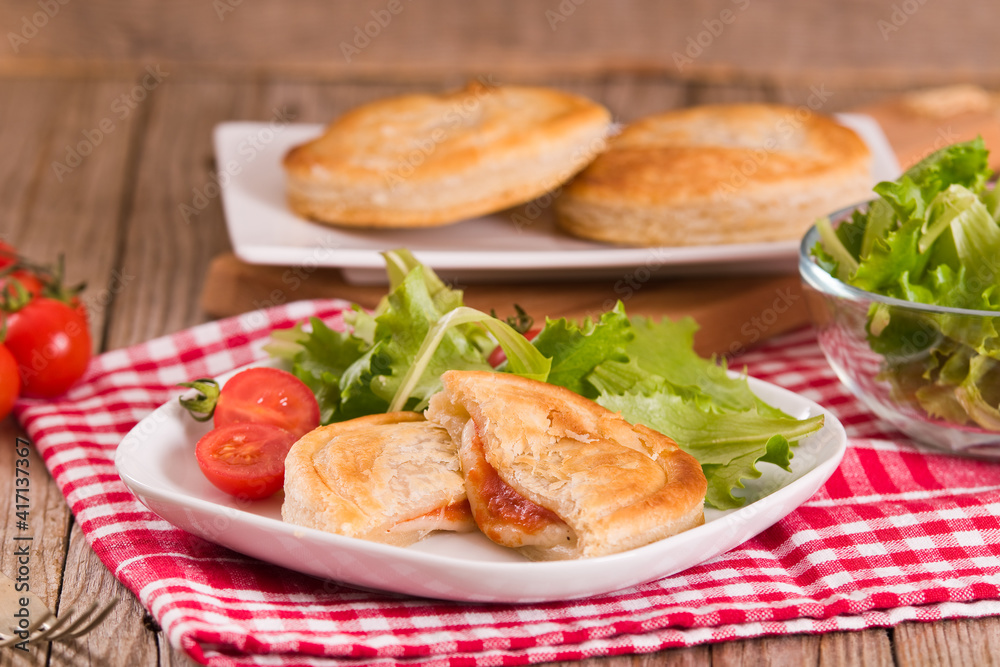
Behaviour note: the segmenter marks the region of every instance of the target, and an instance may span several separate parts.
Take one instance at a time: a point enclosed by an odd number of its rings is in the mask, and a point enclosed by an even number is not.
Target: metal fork
[[[88,632],[98,625],[110,612],[119,600],[113,599],[103,605],[95,601],[78,612],[72,604],[57,618],[41,599],[29,591],[18,591],[14,580],[0,572],[0,648],[26,642],[30,644],[42,640],[49,641],[80,636]]]

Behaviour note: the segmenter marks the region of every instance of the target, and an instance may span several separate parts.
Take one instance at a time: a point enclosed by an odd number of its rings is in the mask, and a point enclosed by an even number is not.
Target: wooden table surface
[[[348,67],[340,45],[385,2],[356,3],[338,24],[317,1],[294,6],[299,18],[292,31],[281,2],[180,2],[167,14],[152,1],[120,3],[102,1],[86,7],[63,3],[33,34],[27,25],[42,4],[10,2],[0,5],[0,24],[19,36],[0,57],[0,236],[37,260],[65,254],[68,277],[88,282],[85,298],[93,328],[95,352],[115,349],[196,325],[212,316],[201,309],[202,284],[213,258],[230,249],[217,196],[187,221],[180,210],[213,189],[212,127],[221,121],[286,119],[320,123],[359,103],[399,92],[442,88],[460,83],[473,71],[498,73],[501,81],[528,80],[582,93],[606,104],[621,122],[663,109],[708,102],[753,100],[803,104],[816,85],[833,86],[826,112],[857,108],[913,87],[962,80],[995,86],[1000,80],[991,5],[972,3],[964,21],[943,5],[913,3],[920,10],[893,17],[897,2],[847,2],[825,14],[812,3],[779,2],[786,14],[748,2],[650,3],[550,2],[544,7],[516,2],[503,12],[485,2],[433,12],[410,4],[398,22]],[[29,656],[9,649],[0,652],[0,665],[193,665],[168,642],[134,596],[97,560],[41,461],[32,452],[31,587],[56,611],[79,598],[121,599],[110,620],[76,642],[35,646]],[[593,664],[778,665],[983,665],[997,662],[1000,621],[988,619],[902,624],[893,628],[736,641],[644,655],[590,660]],[[5,536],[14,535],[14,440],[24,432],[10,418],[0,423],[0,520]],[[686,69],[673,56],[729,5],[746,9],[745,27],[735,24]],[[13,549],[2,549],[0,571],[15,570]],[[801,22],[794,28],[774,28],[789,12]],[[936,28],[951,39],[926,42]],[[474,39],[476,25],[482,27],[488,38]]]

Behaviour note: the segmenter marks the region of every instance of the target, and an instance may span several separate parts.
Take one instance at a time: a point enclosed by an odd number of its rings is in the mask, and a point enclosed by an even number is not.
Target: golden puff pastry
[[[871,198],[871,155],[865,143],[849,128],[804,107],[759,104],[703,105],[650,116],[632,123],[610,142],[610,147],[566,186],[556,202],[557,223],[572,235],[612,243],[645,246],[681,246],[750,243],[799,239],[818,217]]]
[[[317,428],[295,443],[286,457],[282,519],[287,522],[351,537],[402,546],[409,545],[438,530],[461,531],[475,530],[457,457],[457,448],[446,430],[413,412],[398,412],[368,416]]]
[[[592,401],[563,388],[509,374],[474,371],[449,371],[442,376],[444,390],[431,398],[426,414],[429,420],[442,424],[457,442],[470,504],[479,529],[496,543],[517,549],[533,561],[595,557],[639,547],[703,523],[706,480],[696,459],[679,449],[672,439],[643,426],[635,426]]]
[[[611,121],[610,113],[600,105],[582,97],[545,87],[489,86],[475,82],[461,90],[442,94],[410,94],[376,101],[357,108],[336,119],[318,139],[293,148],[284,158],[287,200],[297,214],[333,225],[372,228],[400,228],[436,226],[471,218],[527,202],[562,184],[587,164],[602,147]]]

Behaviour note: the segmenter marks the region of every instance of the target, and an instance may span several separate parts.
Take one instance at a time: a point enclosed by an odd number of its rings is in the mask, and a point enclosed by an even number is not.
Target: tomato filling
[[[437,508],[419,516],[401,522],[392,527],[389,531],[410,530],[448,530],[460,532],[473,530],[475,525],[472,519],[472,511],[468,500],[464,499],[445,506]]]
[[[406,521],[419,521],[423,519],[432,519],[447,523],[459,522],[468,518],[471,514],[471,509],[468,500],[465,499],[433,510]]]
[[[494,521],[514,526],[530,534],[535,534],[554,524],[565,525],[558,515],[524,497],[503,480],[482,454],[483,450],[483,443],[477,426],[475,433],[474,447],[481,453],[479,464],[475,470],[470,472],[474,478],[474,483],[485,505],[486,512]]]

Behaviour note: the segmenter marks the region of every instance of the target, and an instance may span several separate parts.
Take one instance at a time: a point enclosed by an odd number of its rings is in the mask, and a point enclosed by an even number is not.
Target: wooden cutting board
[[[735,355],[763,340],[809,323],[798,274],[779,275],[637,280],[635,276],[583,282],[532,282],[464,286],[466,304],[484,311],[495,310],[500,317],[512,314],[516,303],[541,322],[546,317],[579,319],[598,316],[621,298],[628,313],[671,318],[690,315],[701,325],[694,344],[700,354]],[[980,135],[994,151],[991,156],[994,169],[1000,168],[1000,116],[993,98],[982,91],[957,87],[916,93],[858,110],[878,120],[904,169],[937,148]],[[385,292],[385,286],[349,284],[337,269],[248,265],[229,253],[216,257],[209,267],[201,298],[202,309],[211,316],[229,316],[298,299],[341,298],[371,308]]]

